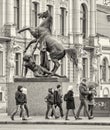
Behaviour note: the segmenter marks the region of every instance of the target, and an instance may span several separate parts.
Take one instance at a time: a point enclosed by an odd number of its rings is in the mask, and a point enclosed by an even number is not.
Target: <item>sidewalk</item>
[[[89,121],[87,117],[82,117],[82,120],[76,120],[72,117],[69,117],[70,120],[66,121],[65,119],[58,118],[60,119],[53,119],[55,118],[51,119],[46,119],[42,116],[34,116],[30,119],[23,121],[17,116],[15,116],[15,120],[13,121],[9,118],[11,117],[6,115],[8,114],[0,114],[0,124],[54,124],[58,125],[56,124],[61,125],[110,125],[110,117],[95,117],[94,119],[90,120]]]

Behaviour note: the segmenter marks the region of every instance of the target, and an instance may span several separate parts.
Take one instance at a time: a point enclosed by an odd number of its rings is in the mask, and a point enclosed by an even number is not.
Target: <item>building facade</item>
[[[0,102],[4,108],[6,105],[7,96],[6,92],[7,88],[7,83],[14,82],[14,77],[23,77],[23,62],[22,60],[24,48],[28,45],[29,41],[33,38],[28,31],[18,34],[18,30],[24,27],[34,27],[39,25],[42,21],[37,16],[38,13],[49,9],[53,17],[53,21],[52,34],[54,37],[59,38],[63,41],[63,45],[66,49],[74,46],[77,48],[78,56],[78,69],[70,61],[67,56],[60,62],[61,65],[57,72],[58,74],[65,75],[69,78],[70,83],[74,85],[76,97],[78,94],[78,85],[83,77],[87,78],[89,80],[97,82],[99,84],[98,91],[98,96],[102,95],[104,87],[103,86],[102,79],[106,77],[102,73],[102,66],[107,66],[108,64],[108,69],[110,69],[109,64],[109,48],[108,50],[109,42],[109,38],[105,37],[105,33],[100,33],[100,25],[97,21],[101,21],[98,16],[102,15],[101,12],[101,7],[96,5],[96,0],[0,0],[0,18],[1,16],[0,25],[0,64],[1,62],[0,69]],[[34,55],[36,62],[36,64],[40,64],[40,58],[38,49],[37,48]],[[26,77],[33,77],[33,72],[29,71]],[[34,44],[29,49],[27,53],[29,53],[32,51]],[[53,67],[53,63],[49,58],[51,68]],[[106,70],[108,76],[106,81],[109,81],[109,77],[108,70]],[[102,44],[106,42],[107,46],[103,47],[102,48]],[[106,64],[106,58],[105,58],[103,62],[103,57],[107,56],[108,59]],[[105,16],[103,20],[106,20]],[[107,69],[103,67],[103,70]],[[109,82],[107,84],[109,87]],[[109,27],[109,21],[108,24]]]

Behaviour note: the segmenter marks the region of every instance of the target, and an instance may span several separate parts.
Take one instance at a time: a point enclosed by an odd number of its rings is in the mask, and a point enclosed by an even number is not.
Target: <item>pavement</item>
[[[110,117],[94,117],[94,119],[88,120],[88,118],[86,117],[82,117],[81,116],[82,120],[75,120],[74,117],[70,116],[69,119],[70,120],[66,120],[63,118],[59,118],[57,119],[53,118],[49,119],[45,119],[45,117],[43,116],[33,116],[29,119],[25,120],[20,120],[22,119],[18,116],[15,116],[14,120],[13,122],[10,118],[10,116],[9,116],[5,113],[6,114],[2,113],[4,114],[0,114],[0,124],[50,124],[54,125],[52,124],[61,125],[110,125]]]

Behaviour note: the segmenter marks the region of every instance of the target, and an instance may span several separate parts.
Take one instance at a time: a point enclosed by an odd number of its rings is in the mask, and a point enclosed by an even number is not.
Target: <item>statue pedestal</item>
[[[44,99],[47,96],[48,92],[48,88],[54,88],[59,84],[63,85],[62,86],[62,92],[63,94],[66,93],[69,83],[68,79],[66,77],[64,78],[55,78],[43,77],[40,77],[36,78],[16,78],[14,79],[14,83],[8,83],[7,86],[8,101],[7,106],[7,113],[10,115],[14,109],[16,104],[15,101],[15,93],[17,89],[18,85],[22,85],[23,87],[27,88],[27,98],[30,115],[34,116],[35,115],[45,115],[47,105]],[[63,107],[65,110],[65,106]],[[65,104],[64,102],[63,105],[65,105]]]

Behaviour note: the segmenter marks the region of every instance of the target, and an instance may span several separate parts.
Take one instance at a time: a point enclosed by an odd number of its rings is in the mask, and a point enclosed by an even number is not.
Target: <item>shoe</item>
[[[49,117],[45,117],[45,119],[51,119]]]
[[[55,119],[58,119],[60,117],[56,116]]]
[[[89,117],[88,119],[90,120],[94,118],[95,117]]]
[[[65,120],[70,120],[67,118],[65,118]]]
[[[29,116],[28,118],[27,116],[27,119],[31,119],[33,118]]]
[[[9,117],[12,119],[10,120],[14,120],[14,116]]]
[[[48,117],[51,119],[54,117],[52,116]]]
[[[28,120],[26,118],[22,118],[22,120]]]
[[[74,118],[77,120],[82,120],[82,118],[76,117]]]
[[[59,117],[62,119],[64,119],[64,116],[61,116],[63,117]]]

